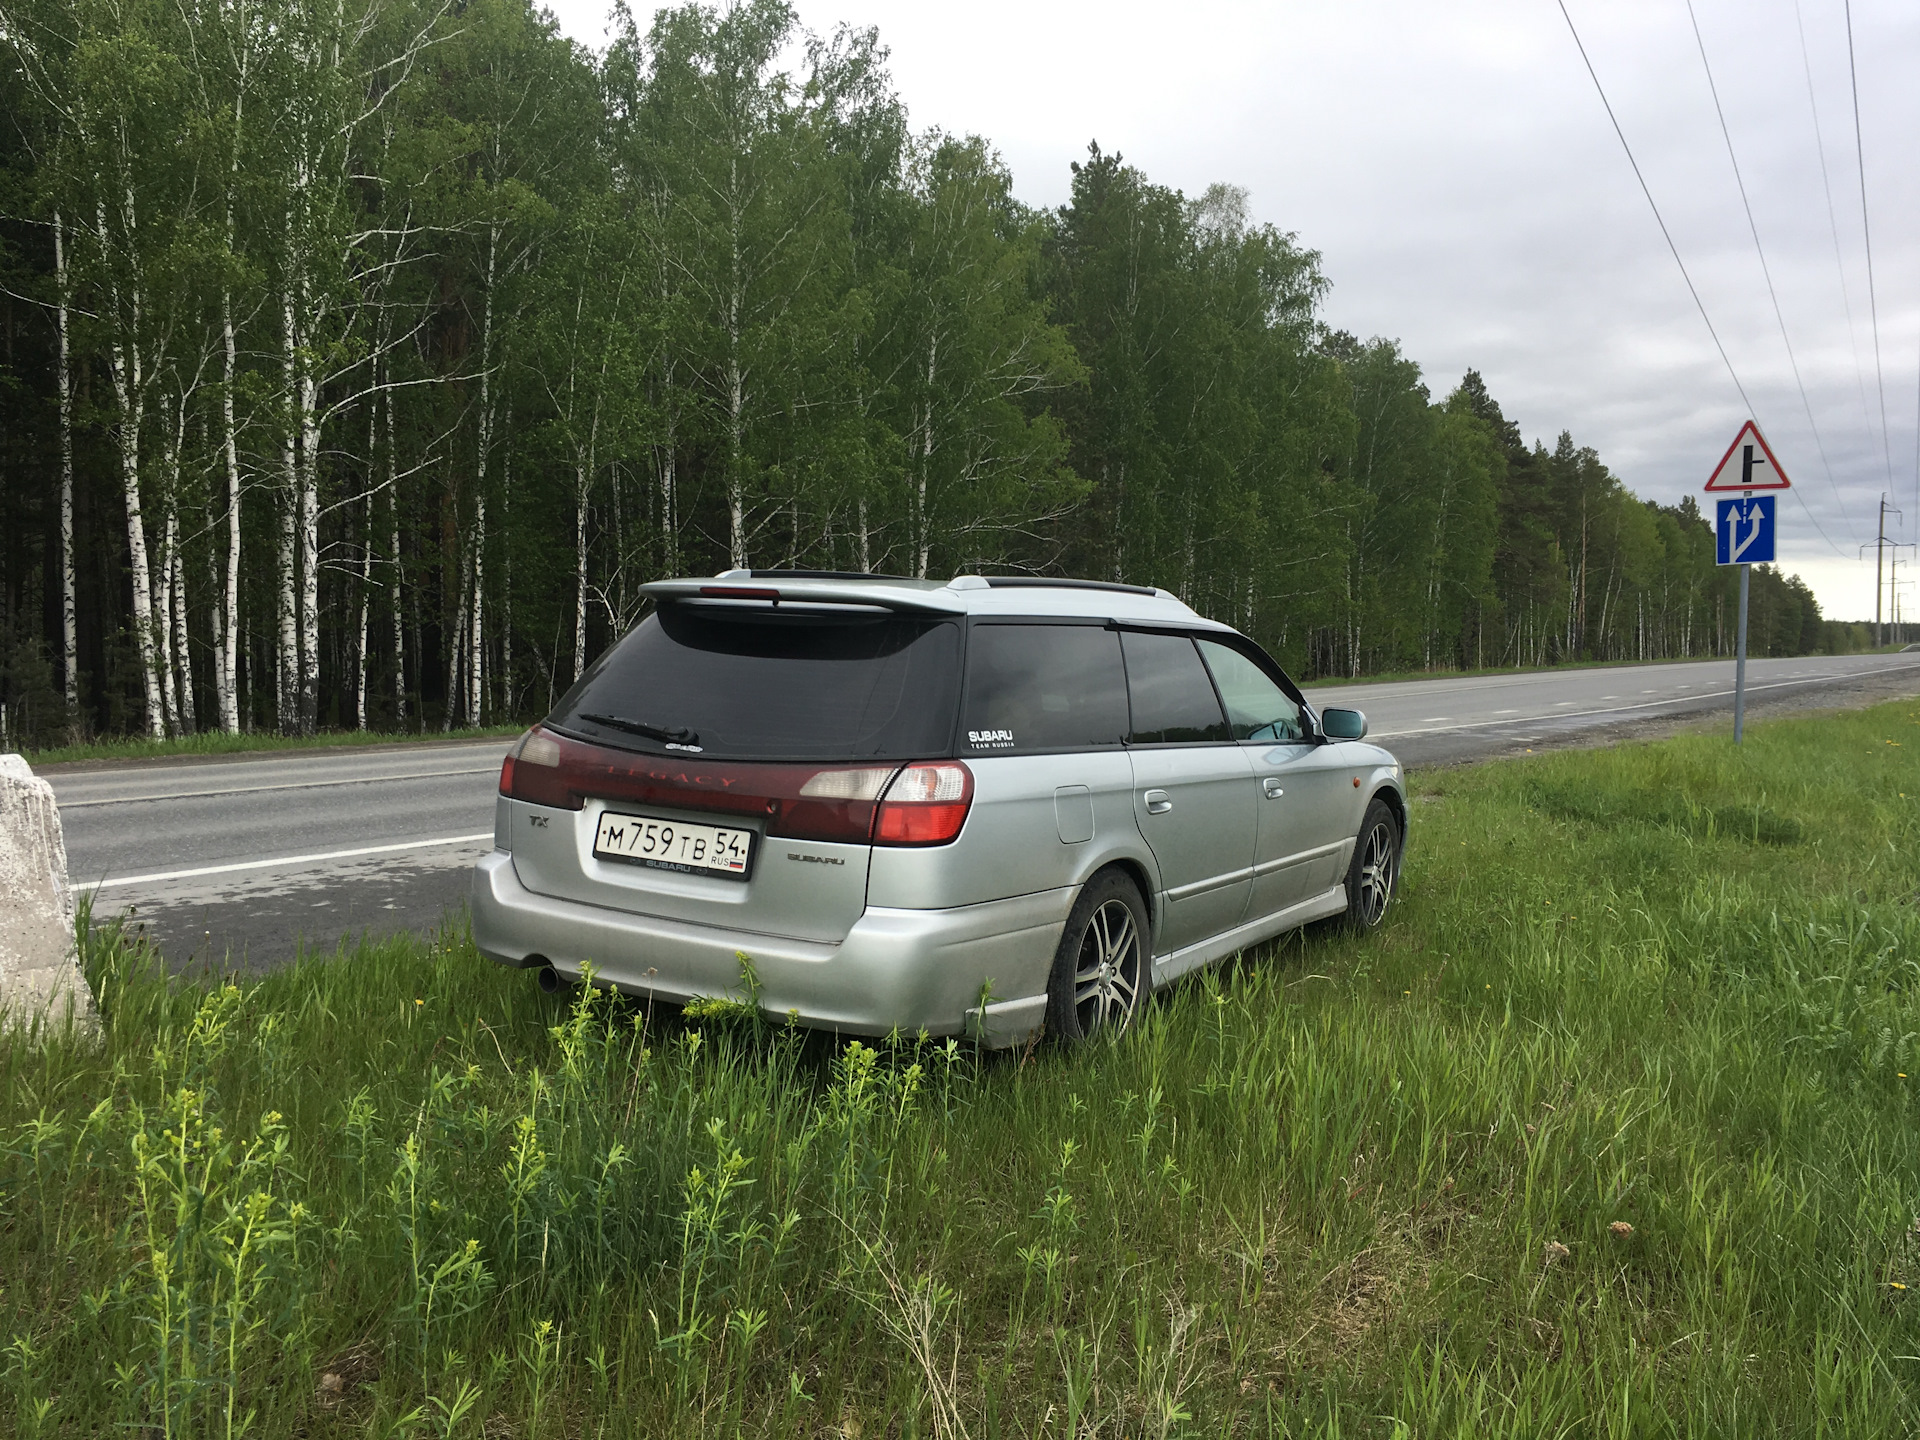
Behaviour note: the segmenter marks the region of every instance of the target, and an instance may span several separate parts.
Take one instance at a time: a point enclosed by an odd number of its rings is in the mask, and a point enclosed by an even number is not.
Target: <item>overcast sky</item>
[[[1509,417],[1550,445],[1561,428],[1595,449],[1636,493],[1669,502],[1700,488],[1747,413],[1642,195],[1555,0],[1304,0],[1069,3],[1065,0],[796,0],[804,25],[823,34],[841,23],[877,26],[914,126],[985,135],[1005,158],[1023,201],[1052,207],[1067,199],[1071,163],[1096,139],[1160,182],[1195,196],[1216,180],[1246,187],[1255,218],[1290,231],[1321,255],[1332,286],[1326,320],[1361,336],[1396,337],[1442,396],[1468,367],[1479,368]],[[1872,541],[1882,491],[1907,512],[1900,540],[1920,529],[1920,166],[1920,4],[1854,0],[1853,21],[1879,339],[1876,365],[1843,0],[1693,0],[1807,399],[1803,404],[1734,178],[1684,0],[1567,0],[1591,59],[1762,427],[1796,488],[1781,506],[1781,562],[1812,584],[1829,616],[1871,617],[1874,593]],[[570,36],[603,43],[602,0],[562,0],[554,8]],[[1907,587],[1902,605],[1920,611],[1920,587]]]

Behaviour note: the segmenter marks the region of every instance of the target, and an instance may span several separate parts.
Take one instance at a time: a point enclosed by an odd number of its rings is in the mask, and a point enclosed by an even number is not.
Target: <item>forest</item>
[[[0,0],[0,689],[7,743],[207,730],[448,729],[537,717],[600,650],[644,615],[646,580],[744,566],[895,573],[1044,572],[1158,585],[1257,637],[1301,678],[1731,653],[1736,587],[1696,506],[1646,503],[1571,433],[1530,443],[1474,371],[1439,394],[1396,343],[1329,328],[1321,258],[1294,235],[1252,219],[1248,194],[1226,183],[1189,197],[1090,143],[1058,210],[1025,207],[988,139],[911,128],[874,31],[806,34],[782,0],[616,13],[603,51],[572,43],[528,0]],[[1780,655],[1864,645],[1862,628],[1824,622],[1806,585],[1764,567],[1753,575],[1752,652]]]

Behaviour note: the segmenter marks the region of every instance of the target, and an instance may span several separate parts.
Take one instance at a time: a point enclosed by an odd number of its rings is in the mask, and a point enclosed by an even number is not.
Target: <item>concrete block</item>
[[[70,1016],[77,1033],[97,1034],[98,1018],[93,996],[78,963],[74,932],[74,902],[68,880],[62,825],[52,788],[18,754],[0,755],[0,1028],[34,1029],[64,1026]]]

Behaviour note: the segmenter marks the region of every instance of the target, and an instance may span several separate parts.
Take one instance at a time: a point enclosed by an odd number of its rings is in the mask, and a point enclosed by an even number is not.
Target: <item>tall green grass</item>
[[[1403,902],[1373,938],[1311,932],[1162,995],[1132,1036],[1080,1052],[979,1056],[962,1041],[835,1044],[723,1000],[674,1017],[589,991],[556,1005],[449,934],[310,961],[236,989],[168,981],[117,931],[88,937],[107,1027],[103,1045],[0,1046],[0,1426],[22,1436],[649,1435],[1213,1436],[1910,1435],[1918,1426],[1920,1211],[1920,712],[1910,703],[1839,718],[1756,725],[1742,750],[1710,736],[1445,772],[1420,783]]]

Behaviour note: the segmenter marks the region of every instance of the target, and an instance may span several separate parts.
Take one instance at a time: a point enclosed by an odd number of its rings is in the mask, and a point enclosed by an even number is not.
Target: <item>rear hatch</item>
[[[789,938],[837,943],[865,909],[870,846],[878,803],[905,762],[949,753],[959,691],[960,627],[955,619],[853,605],[786,605],[749,599],[669,601],[602,656],[517,750],[502,786],[515,803],[511,847],[520,881],[534,892],[634,913]]]

